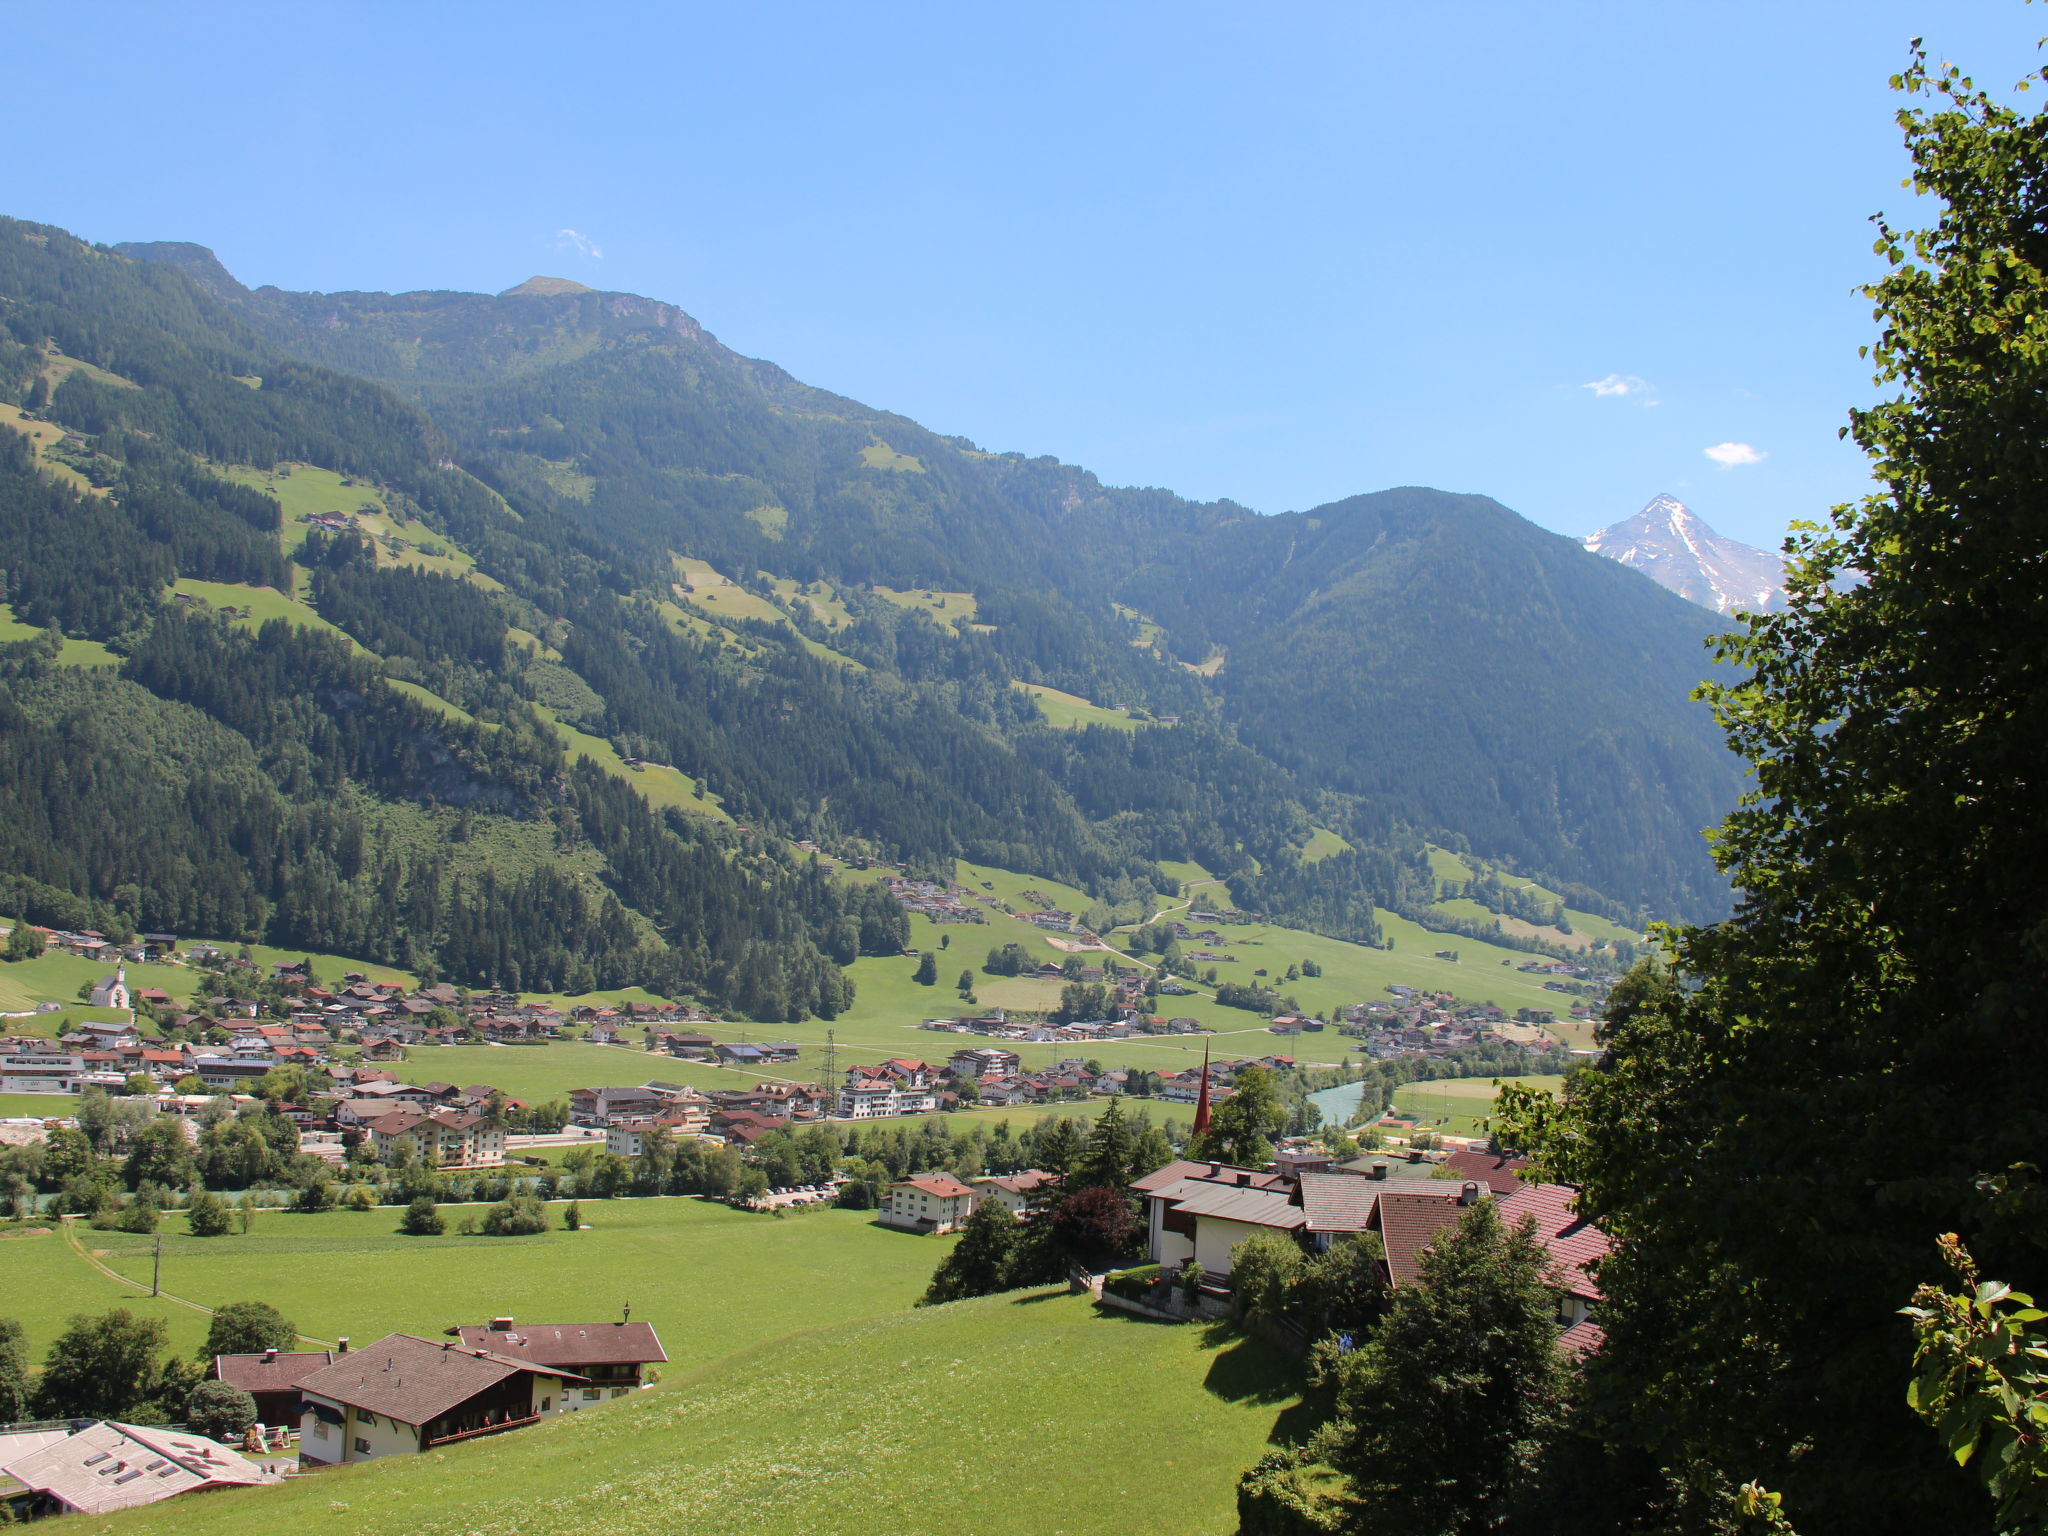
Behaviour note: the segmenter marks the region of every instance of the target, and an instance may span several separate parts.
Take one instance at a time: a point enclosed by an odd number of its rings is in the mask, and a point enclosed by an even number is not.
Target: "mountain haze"
[[[1785,603],[1783,559],[1717,533],[1676,498],[1660,493],[1635,515],[1584,538],[1587,550],[1644,572],[1661,585],[1695,603],[1724,614],[1773,611]]]
[[[1716,913],[1726,899],[1697,835],[1736,795],[1732,761],[1688,691],[1707,666],[1702,613],[1485,499],[1410,488],[1273,518],[1160,490],[1111,487],[1057,459],[987,451],[734,353],[676,305],[539,278],[505,293],[303,294],[241,284],[202,246],[167,242],[93,248],[51,227],[0,220],[0,403],[0,425],[61,427],[61,442],[0,430],[0,569],[14,620],[105,645],[112,668],[53,667],[45,641],[16,641],[0,685],[15,723],[0,777],[21,806],[0,852],[0,898],[13,906],[417,962],[469,980],[635,978],[773,1018],[839,1006],[830,964],[895,943],[886,914],[790,860],[790,838],[945,871],[957,856],[1078,884],[1110,908],[1174,886],[1161,863],[1190,859],[1227,878],[1240,902],[1371,943],[1377,907],[1421,915],[1437,897],[1424,839],[1470,848],[1622,915]],[[67,788],[65,740],[94,722],[104,788]],[[1052,729],[1027,689],[1075,695],[1083,729]],[[113,833],[132,793],[148,832]],[[1313,858],[1319,828],[1350,846]]]

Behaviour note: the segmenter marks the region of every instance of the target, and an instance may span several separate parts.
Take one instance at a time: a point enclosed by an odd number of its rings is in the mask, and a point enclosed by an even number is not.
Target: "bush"
[[[1160,1278],[1160,1266],[1153,1264],[1112,1272],[1103,1279],[1103,1290],[1124,1299],[1142,1302]]]
[[[213,1237],[224,1235],[230,1230],[231,1220],[228,1206],[219,1196],[210,1191],[201,1190],[194,1194],[188,1212],[188,1223],[191,1234],[198,1237]]]
[[[199,1383],[185,1398],[184,1421],[193,1432],[229,1444],[236,1443],[256,1419],[256,1407],[249,1393],[224,1381],[210,1380]]]
[[[445,1222],[432,1198],[422,1195],[410,1201],[401,1223],[400,1231],[405,1235],[424,1236],[442,1235],[445,1230]]]
[[[486,1235],[501,1236],[534,1235],[548,1230],[549,1222],[546,1209],[539,1200],[530,1196],[513,1196],[494,1205],[485,1214],[482,1229]]]
[[[581,1228],[580,1204],[572,1201],[565,1209],[563,1213],[563,1225],[566,1230],[575,1231]]]

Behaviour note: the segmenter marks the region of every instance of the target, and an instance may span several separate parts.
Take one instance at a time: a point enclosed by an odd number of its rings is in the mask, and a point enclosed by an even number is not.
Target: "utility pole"
[[[152,1298],[160,1296],[161,1243],[162,1239],[159,1235],[154,1241],[152,1287]]]

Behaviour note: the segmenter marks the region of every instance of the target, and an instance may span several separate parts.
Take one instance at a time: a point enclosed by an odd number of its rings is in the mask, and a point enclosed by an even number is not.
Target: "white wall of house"
[[[1193,1247],[1194,1256],[1208,1276],[1227,1274],[1231,1268],[1231,1255],[1236,1246],[1256,1233],[1272,1230],[1255,1224],[1223,1220],[1202,1215],[1196,1218],[1196,1236]]]
[[[351,1406],[320,1400],[343,1414],[343,1424],[336,1426],[323,1421],[308,1406],[301,1419],[301,1456],[333,1464],[363,1461],[398,1454],[415,1454],[421,1449],[418,1426],[406,1425],[381,1414],[369,1415]]]

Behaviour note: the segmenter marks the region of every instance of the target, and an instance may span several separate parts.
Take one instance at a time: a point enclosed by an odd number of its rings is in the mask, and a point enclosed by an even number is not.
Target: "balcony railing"
[[[500,1432],[541,1422],[542,1415],[535,1414],[517,1419],[510,1419],[467,1430],[427,1439],[424,1445],[428,1448]]]

